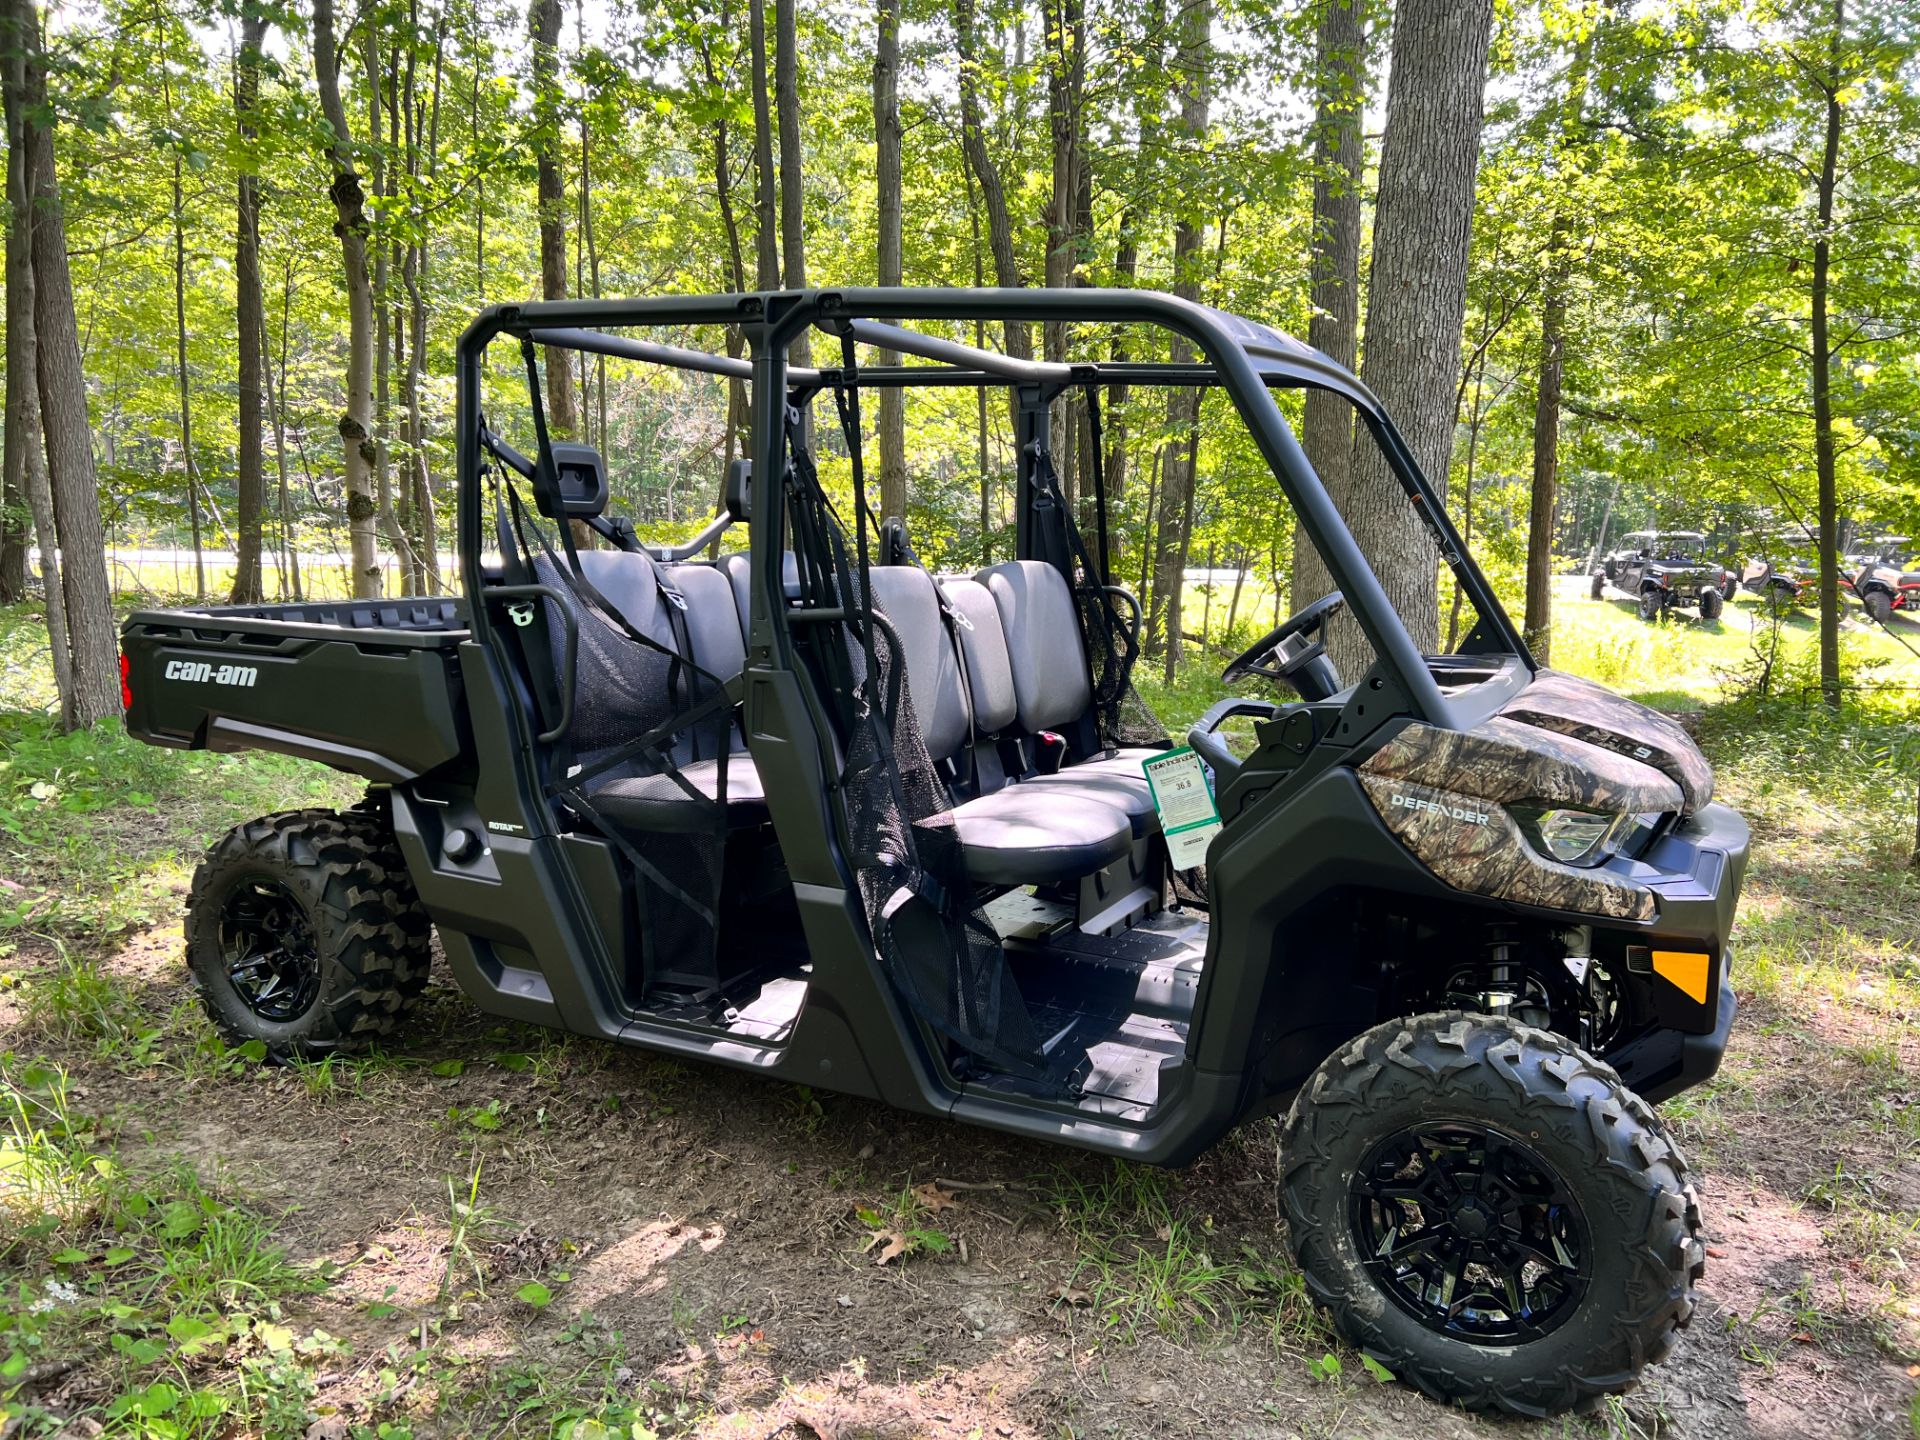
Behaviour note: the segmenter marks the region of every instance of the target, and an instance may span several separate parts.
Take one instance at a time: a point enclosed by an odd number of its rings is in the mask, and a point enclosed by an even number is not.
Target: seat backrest
[[[958,658],[943,618],[939,593],[929,573],[916,566],[874,567],[869,571],[873,596],[898,637],[906,655],[908,691],[919,730],[933,760],[942,761],[957,755],[967,742],[970,718]]]
[[[542,556],[533,562],[539,579],[561,593],[574,609],[580,637],[575,662],[574,719],[568,738],[576,756],[584,759],[627,743],[663,723],[689,704],[690,680],[683,671],[677,688],[669,685],[679,645],[663,584],[685,598],[685,628],[693,662],[722,681],[730,680],[743,669],[744,649],[727,576],[707,565],[664,566],[644,553],[597,549],[579,551],[581,574],[630,626],[669,653],[639,644],[577,603],[555,563]],[[691,732],[676,739],[675,752],[711,754],[711,743],[696,748]],[[563,652],[559,616],[549,618],[550,645],[556,658]],[[698,726],[703,735],[717,735],[725,721],[717,717]]]
[[[702,563],[687,563],[664,567],[668,581],[686,599],[685,620],[693,662],[725,682],[734,678],[743,670],[745,653],[743,633],[738,618],[731,578],[714,566]]]
[[[669,659],[609,627],[574,598],[560,565],[542,555],[533,560],[537,578],[561,594],[575,613],[579,639],[575,660],[574,709],[569,741],[577,755],[586,756],[621,745],[670,718],[668,686]],[[591,550],[579,553],[581,572],[588,582],[635,630],[672,651],[675,639],[663,605],[655,562],[648,556],[615,551]],[[549,615],[550,648],[556,659],[564,652],[560,616]]]
[[[987,587],[972,579],[947,579],[939,584],[950,608],[962,619],[958,634],[976,728],[981,735],[994,735],[1013,723],[1018,713],[1009,653],[997,606]]]
[[[744,638],[750,633],[751,562],[749,551],[735,551],[720,556],[714,564],[728,579],[732,587],[740,631]],[[782,583],[786,596],[790,599],[798,596],[798,571],[797,562],[792,552],[788,551],[782,554]]]
[[[1085,716],[1091,703],[1091,683],[1078,612],[1065,577],[1047,562],[1015,560],[983,568],[974,576],[993,597],[1007,644],[1018,723],[1028,733],[1068,726]]]

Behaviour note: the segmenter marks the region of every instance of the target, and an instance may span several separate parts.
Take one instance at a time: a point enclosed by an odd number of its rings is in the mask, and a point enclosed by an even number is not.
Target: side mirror
[[[552,443],[551,448],[558,485],[559,514],[550,514],[543,503],[540,508],[551,519],[592,519],[603,514],[610,500],[610,487],[603,458],[593,446],[574,443]]]
[[[751,518],[752,460],[745,458],[739,458],[730,462],[726,473],[723,494],[723,508],[726,515],[734,521],[745,523]]]

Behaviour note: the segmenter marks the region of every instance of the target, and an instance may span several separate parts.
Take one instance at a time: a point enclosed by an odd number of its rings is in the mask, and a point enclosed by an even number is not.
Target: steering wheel
[[[1325,699],[1337,690],[1337,676],[1306,673],[1315,662],[1325,659],[1324,633],[1328,621],[1345,607],[1344,595],[1337,590],[1324,595],[1288,618],[1227,665],[1221,674],[1222,683],[1232,683],[1250,674],[1287,683],[1309,700]],[[1316,667],[1330,673],[1331,665]]]

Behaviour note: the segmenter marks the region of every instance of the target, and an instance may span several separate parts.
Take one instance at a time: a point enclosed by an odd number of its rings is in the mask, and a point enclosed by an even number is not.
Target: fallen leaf
[[[351,1426],[345,1418],[338,1416],[327,1416],[313,1422],[305,1432],[305,1440],[346,1440],[351,1433]]]
[[[1705,1252],[1708,1257],[1717,1259],[1725,1257],[1726,1251],[1721,1247],[1708,1245]]]
[[[1047,1294],[1049,1302],[1053,1304],[1062,1304],[1078,1308],[1090,1306],[1093,1302],[1089,1291],[1076,1287],[1057,1286]]]
[[[1815,1339],[1813,1335],[1807,1332],[1797,1332],[1791,1338],[1796,1343],[1804,1345],[1811,1345],[1815,1343]]]
[[[929,1182],[913,1187],[912,1194],[915,1200],[931,1213],[938,1213],[958,1205],[957,1197],[953,1192],[942,1190],[936,1183]]]
[[[872,1232],[862,1250],[871,1254],[877,1250],[874,1261],[875,1265],[886,1265],[890,1261],[907,1253],[909,1246],[906,1236],[896,1229],[889,1228]]]

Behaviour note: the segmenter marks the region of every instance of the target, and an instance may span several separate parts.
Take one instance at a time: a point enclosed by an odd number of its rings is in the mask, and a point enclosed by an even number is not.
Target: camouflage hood
[[[1569,736],[1651,766],[1669,777],[1681,790],[1683,814],[1691,814],[1712,800],[1714,773],[1693,741],[1676,722],[1655,710],[1617,694],[1593,682],[1549,669],[1542,669],[1529,686],[1500,712],[1504,718]]]

